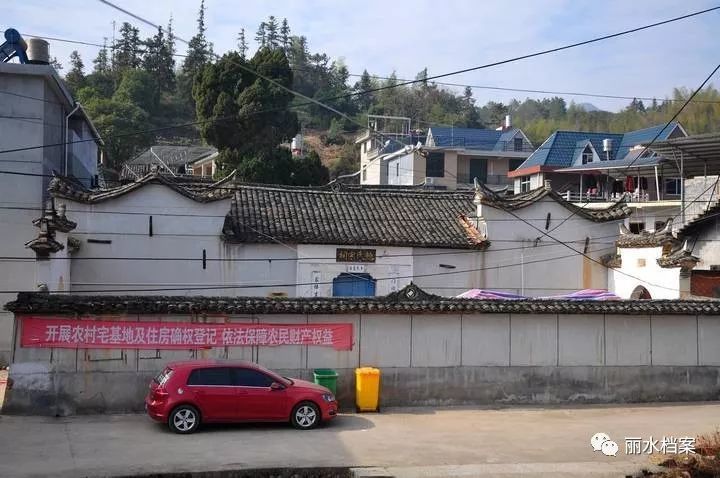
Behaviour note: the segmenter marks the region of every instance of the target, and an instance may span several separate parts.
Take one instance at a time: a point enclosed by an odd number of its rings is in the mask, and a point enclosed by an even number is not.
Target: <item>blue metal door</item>
[[[340,297],[371,296],[375,296],[376,280],[366,273],[357,274],[342,273],[333,280],[333,296]]]

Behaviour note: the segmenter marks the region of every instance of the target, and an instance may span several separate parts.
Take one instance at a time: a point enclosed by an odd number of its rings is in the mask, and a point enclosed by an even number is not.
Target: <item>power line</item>
[[[200,286],[130,289],[113,289],[64,291],[60,292],[49,292],[52,294],[67,294],[78,293],[82,294],[93,293],[140,292],[167,291],[215,290],[269,288],[292,287],[317,285],[327,285],[332,284],[332,280],[323,282],[288,283],[284,284],[258,284],[211,286]],[[517,263],[499,265],[461,270],[455,270],[435,273],[417,274],[409,276],[397,276],[374,278],[375,281],[380,281],[421,278],[452,275],[511,267],[521,267],[528,264],[538,263],[564,259],[577,256],[575,253],[570,255],[539,259]],[[0,292],[9,294],[27,292],[18,290],[0,291]],[[599,250],[606,250],[606,248]]]
[[[188,257],[155,257],[115,256],[64,256],[62,257],[53,257],[53,260],[70,260],[74,261],[95,260],[145,261],[170,262],[176,261],[197,262],[239,263],[250,262],[282,262],[315,261],[336,261],[336,256],[312,257],[296,257],[274,258],[270,257],[256,258],[226,258],[218,257],[214,258]],[[485,252],[492,253],[519,250],[526,250],[530,251],[545,247],[558,247],[557,243],[544,243],[536,245],[483,250],[459,250],[451,252],[445,252],[414,254],[378,254],[375,258],[426,257],[431,257],[451,255],[478,254]],[[0,256],[0,260],[7,261],[17,261],[36,262],[37,258],[20,256]],[[596,245],[614,245],[615,242],[592,241]],[[584,243],[585,239],[567,242],[577,243]],[[107,233],[86,233],[90,234],[107,235]],[[393,266],[394,264],[376,264],[375,265]],[[113,233],[120,235],[129,235],[126,233]],[[532,239],[522,242],[533,243]],[[618,236],[613,236],[604,236],[603,238]],[[160,236],[162,234],[152,234]]]
[[[433,83],[444,86],[459,87],[468,87],[476,89],[543,94],[566,96],[578,96],[608,99],[636,100],[670,102],[678,102],[685,101],[681,99],[650,97],[639,95],[621,95],[581,92],[575,91],[560,91],[524,88],[515,88],[486,85],[469,84],[448,82],[434,81]],[[23,33],[24,36],[31,36],[59,42],[92,46],[111,50],[121,48],[117,46],[107,45],[93,42],[54,37],[43,35],[36,35]],[[368,74],[370,78],[385,80],[392,80],[404,82],[411,82],[415,80],[372,74]],[[318,70],[311,68],[301,68],[295,67],[290,70],[298,72],[315,72]],[[696,100],[696,103],[718,104],[720,101],[706,100]],[[22,95],[16,95],[32,99],[36,99],[40,101],[51,101],[40,98]],[[148,53],[148,50],[134,49],[130,51],[137,53]],[[348,76],[361,78],[364,74],[348,73]],[[187,55],[175,53],[170,56],[176,57],[186,58]]]
[[[608,269],[610,269],[607,265],[593,258],[586,253],[576,249],[564,242],[552,236],[516,214],[508,208],[502,208],[508,213],[533,228],[537,230],[543,235],[582,255],[588,259]],[[668,122],[668,126],[676,116],[677,117],[697,93],[710,79],[720,68],[720,64],[718,64],[710,74],[705,79],[700,86],[682,106],[673,118]],[[632,275],[620,270],[613,269],[621,274],[652,286],[673,291],[677,289],[671,288],[657,284],[654,284]],[[656,140],[660,134],[659,132],[650,144]],[[720,175],[715,184],[717,185],[720,180]],[[643,152],[647,150],[647,145],[643,151]],[[640,157],[640,154],[633,162]],[[682,212],[687,208],[683,208]]]
[[[426,82],[432,80],[460,74],[510,63],[522,60],[558,52],[622,36],[689,18],[711,12],[720,9],[720,5],[703,10],[642,26],[602,36],[587,40],[566,45],[519,56],[474,67],[467,68],[443,74],[435,75],[420,79],[406,81],[391,85],[370,89],[355,93],[354,95],[362,95],[407,85]],[[98,0],[104,3],[110,3],[105,0]]]
[[[504,91],[513,92],[530,93],[545,94],[563,96],[578,96],[599,98],[606,99],[638,100],[651,101],[655,100],[661,102],[677,102],[686,101],[683,99],[659,98],[655,97],[618,95],[578,92],[557,91],[521,88],[500,87],[496,86],[441,82],[432,82],[439,85],[459,87],[468,87],[478,89]],[[406,79],[375,75],[368,75],[372,78],[387,80],[396,80],[404,82],[413,81]],[[695,103],[720,104],[720,101],[712,100],[696,100]],[[349,76],[356,77],[362,77],[362,74],[349,74]],[[307,71],[305,69],[300,71]]]
[[[657,133],[648,144],[644,146],[642,150],[630,163],[624,170],[626,174],[635,162],[639,159],[644,156],[649,149],[658,139],[663,133],[679,116],[682,112],[705,85],[720,68],[720,63],[714,69],[701,84],[683,104],[673,116]],[[561,223],[552,230],[554,230],[561,226],[565,222],[575,215],[580,210],[576,210]],[[689,205],[687,205],[682,209],[678,215],[683,214]],[[589,203],[590,199],[589,198],[585,205]],[[720,176],[718,176],[718,181],[720,181]],[[700,194],[704,194],[707,190]],[[712,194],[710,199],[712,200]]]
[[[124,50],[126,48],[115,45],[109,45],[92,42],[78,40],[74,40],[63,38],[54,37],[43,35],[35,35],[26,33],[22,33],[23,36],[42,38],[42,39],[56,41],[63,43],[77,44],[87,46],[92,46],[110,50],[122,49]],[[148,53],[148,50],[139,49],[131,49],[126,51],[131,51],[135,53]],[[186,58],[188,56],[186,55],[174,53],[170,56]],[[175,38],[174,34],[172,38]]]
[[[292,94],[324,108],[344,118],[352,123],[358,124],[362,128],[366,127],[357,121],[336,109],[322,102],[362,95],[397,87],[478,70],[557,52],[629,34],[692,17],[720,9],[718,6],[643,26],[563,46],[524,55],[500,61],[421,79],[381,87],[331,98],[324,98],[320,101],[309,97],[289,88],[277,81],[270,78],[243,64],[235,62],[237,66],[278,87]],[[103,4],[122,12],[154,28],[160,28],[158,25],[126,9],[122,8],[107,0],[98,0]],[[189,45],[189,41],[177,36],[173,37],[178,40]],[[373,131],[372,133],[382,137],[381,133]],[[400,142],[391,137],[390,139]],[[219,55],[214,55],[219,58]]]

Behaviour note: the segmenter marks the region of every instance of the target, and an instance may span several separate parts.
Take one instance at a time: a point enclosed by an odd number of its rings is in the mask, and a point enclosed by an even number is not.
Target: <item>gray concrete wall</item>
[[[210,357],[252,360],[291,376],[312,380],[313,368],[333,368],[339,371],[338,396],[344,408],[354,408],[355,367],[372,365],[382,369],[381,404],[386,405],[544,403],[596,403],[686,400],[717,400],[720,392],[720,316],[647,316],[556,314],[445,314],[415,315],[270,315],[218,317],[188,316],[163,316],[162,321],[228,321],[263,323],[313,323],[336,322],[353,324],[353,349],[339,352],[331,348],[306,346],[223,348],[199,351],[79,350],[16,347],[10,375],[16,383],[6,398],[5,411],[10,413],[65,414],[141,410],[149,379],[169,361]],[[155,317],[134,315],[124,320],[159,320]]]

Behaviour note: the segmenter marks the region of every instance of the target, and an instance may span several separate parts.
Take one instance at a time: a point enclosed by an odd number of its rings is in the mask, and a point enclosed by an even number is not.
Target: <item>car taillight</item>
[[[158,400],[162,400],[168,397],[169,395],[167,391],[163,388],[159,387],[154,390],[152,395],[154,399]]]

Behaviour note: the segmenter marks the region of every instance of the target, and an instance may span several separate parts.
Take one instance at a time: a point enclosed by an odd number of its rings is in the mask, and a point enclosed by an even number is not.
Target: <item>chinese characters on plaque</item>
[[[360,249],[338,248],[336,251],[336,262],[351,262],[374,263],[376,262],[376,249]]]

